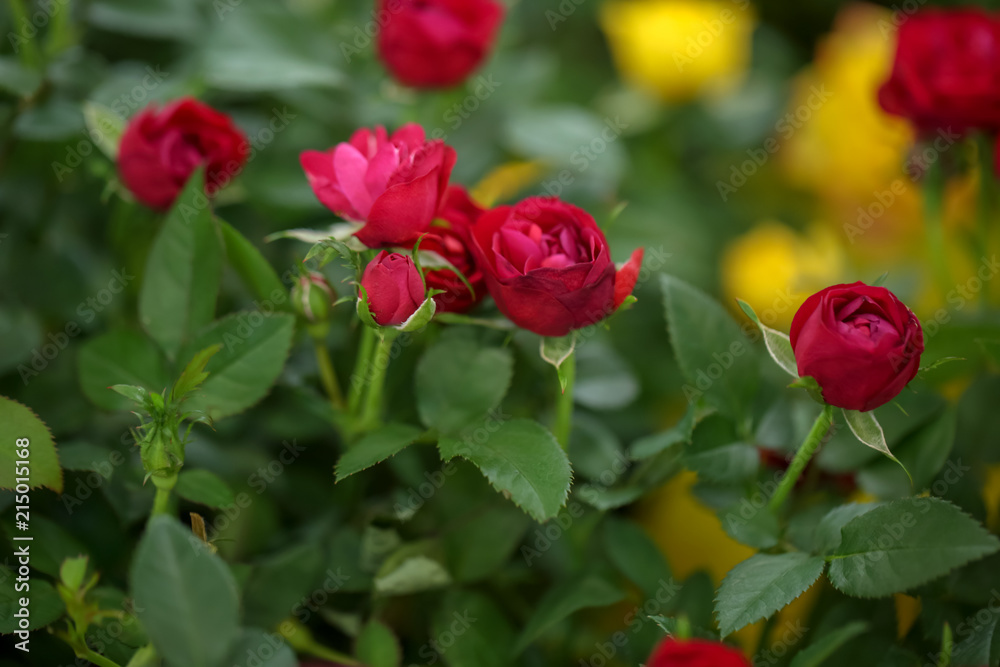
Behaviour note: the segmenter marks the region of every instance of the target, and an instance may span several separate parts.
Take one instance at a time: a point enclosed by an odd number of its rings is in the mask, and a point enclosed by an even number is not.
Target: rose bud
[[[405,322],[417,311],[425,300],[425,288],[420,274],[410,256],[382,251],[367,265],[362,275],[361,284],[367,297],[367,303],[373,319],[381,326],[397,326]]]
[[[659,643],[646,663],[647,667],[750,667],[750,663],[741,652],[722,643],[696,639],[682,640],[670,637]]]
[[[235,126],[230,117],[192,98],[182,98],[159,109],[152,104],[140,112],[128,122],[118,149],[117,164],[121,180],[137,199],[150,207],[161,210],[169,208],[196,168],[202,165],[206,167],[206,191],[210,195],[228,183],[242,168],[250,152],[250,146],[244,134]]]
[[[358,129],[348,142],[340,144],[326,152],[310,150],[302,153],[300,159],[314,193],[323,204],[341,217],[365,225],[354,235],[365,245],[372,248],[410,245],[428,229],[443,199],[456,158],[455,151],[441,141],[426,141],[424,130],[416,124],[407,124],[389,137],[384,127]]]
[[[329,322],[332,305],[337,295],[334,289],[323,275],[314,271],[310,271],[298,277],[292,288],[290,297],[294,312],[311,327],[320,327],[316,332],[325,335],[325,331]]]
[[[504,14],[504,6],[494,0],[380,0],[380,14],[387,17],[378,34],[378,55],[393,76],[404,85],[420,88],[442,88],[460,84],[479,66],[489,53]]]
[[[436,222],[421,242],[420,250],[434,252],[450,263],[465,278],[473,292],[452,269],[431,269],[424,267],[427,288],[443,290],[443,293],[433,296],[439,312],[450,312],[463,313],[471,309],[484,298],[487,290],[482,271],[477,266],[470,247],[472,226],[485,211],[471,199],[465,189],[459,186],[452,186],[448,190],[443,208]]]
[[[572,330],[596,323],[614,312],[628,297],[636,283],[643,253],[642,249],[636,250],[627,264],[618,272],[612,262],[608,243],[593,218],[581,209],[551,197],[532,197],[515,206],[500,207],[484,214],[473,228],[473,249],[491,294],[502,312],[517,325],[541,335],[554,337],[565,336]]]
[[[923,10],[907,18],[899,28],[897,48],[890,78],[879,90],[879,103],[888,113],[908,118],[923,132],[947,128],[960,132],[972,128],[994,129],[1000,127],[1000,18],[977,9],[962,10]]]
[[[829,287],[809,297],[794,315],[790,332],[790,339],[800,376],[810,376],[819,384],[824,399],[828,404],[850,410],[869,411],[888,402],[898,395],[917,373],[924,346],[921,326],[914,314],[888,289],[857,283]]]

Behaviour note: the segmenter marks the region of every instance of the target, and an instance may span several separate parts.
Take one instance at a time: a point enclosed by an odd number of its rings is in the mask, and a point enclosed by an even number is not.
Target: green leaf
[[[611,561],[623,575],[634,583],[648,599],[657,598],[657,592],[666,588],[668,596],[672,598],[679,588],[673,581],[671,571],[661,551],[645,532],[634,522],[610,515],[604,520],[603,543]]]
[[[19,618],[14,615],[21,610],[20,599],[25,597],[29,599],[28,612],[28,630],[38,630],[58,620],[65,611],[64,603],[55,588],[46,580],[31,577],[27,581],[29,592],[16,590],[17,574],[6,567],[0,565],[0,634],[9,634],[22,629],[19,625]]]
[[[517,548],[529,527],[530,518],[508,502],[493,502],[484,512],[475,512],[475,519],[463,522],[443,535],[442,540],[449,571],[457,582],[470,582],[480,580],[501,569]]]
[[[98,0],[87,5],[86,19],[89,23],[105,30],[143,37],[166,39],[190,39],[202,33],[200,26],[202,22],[196,4],[183,0],[145,0],[141,3],[136,3],[129,0]]]
[[[335,473],[337,483],[349,476],[373,466],[382,461],[395,455],[419,438],[423,431],[419,428],[403,424],[391,424],[367,435],[360,441],[345,452],[338,461]]]
[[[842,537],[842,529],[847,523],[879,506],[879,503],[849,503],[834,508],[824,515],[815,529],[814,543],[816,552],[823,554],[833,551],[839,547]]]
[[[144,388],[140,386],[119,384],[120,385],[113,385],[108,388],[126,398],[140,407],[145,406],[146,402],[149,398],[149,392]]]
[[[130,400],[108,389],[113,385],[131,385],[143,387],[151,391],[160,391],[167,386],[169,379],[165,360],[154,342],[143,333],[127,330],[119,330],[110,332],[84,342],[80,349],[77,361],[81,388],[84,394],[97,406],[112,411],[135,409]]]
[[[739,326],[718,303],[699,290],[676,278],[664,275],[661,279],[670,337],[677,361],[688,383],[682,388],[690,403],[703,396],[707,403],[738,422],[746,420],[756,393],[758,371],[754,353]]]
[[[130,578],[137,615],[167,667],[218,667],[238,638],[239,601],[237,587],[229,568],[186,528],[172,517],[153,516],[136,550]]]
[[[595,575],[589,575],[582,578],[568,580],[547,592],[537,604],[534,611],[513,648],[513,656],[517,656],[539,637],[556,624],[578,611],[586,608],[603,607],[617,603],[624,598],[624,591]]]
[[[434,636],[438,638],[440,649],[437,653],[448,667],[508,667],[511,663],[506,657],[515,638],[514,630],[504,614],[490,598],[480,593],[462,590],[451,590],[445,596],[441,604],[433,614],[432,625]]]
[[[404,545],[383,562],[374,580],[374,588],[377,593],[387,596],[399,596],[442,587],[451,583],[451,577],[438,558],[436,542],[423,541]]]
[[[263,303],[269,303],[277,310],[291,313],[291,306],[288,296],[288,290],[271,265],[251,242],[229,223],[217,218],[223,237],[228,263],[233,268],[256,299]]]
[[[186,500],[213,508],[219,508],[231,505],[235,502],[234,495],[226,483],[216,475],[207,470],[200,469],[182,470],[179,475],[175,490],[178,495]]]
[[[402,661],[402,652],[397,638],[389,628],[378,620],[372,620],[363,628],[357,639],[355,653],[359,660],[368,667],[399,667]]]
[[[833,585],[846,594],[858,597],[882,597],[912,589],[939,577],[960,566],[1000,550],[1000,540],[990,534],[977,522],[954,505],[944,500],[928,497],[893,501],[875,508],[853,519],[842,528],[842,541],[829,559],[831,563],[828,575]]]
[[[552,434],[538,423],[530,420],[517,419],[502,423],[487,439],[469,438],[463,441],[443,437],[438,445],[442,458],[448,460],[460,456],[475,464],[496,489],[509,495],[511,500],[539,522],[543,522],[557,515],[566,500],[572,480],[572,473],[567,456]]]
[[[172,390],[171,397],[175,402],[184,398],[203,383],[209,375],[204,369],[212,357],[221,350],[221,344],[215,344],[197,352],[187,365]]]
[[[61,563],[59,576],[60,582],[71,591],[77,591],[82,587],[87,572],[89,559],[86,555],[67,558]]]
[[[904,497],[910,495],[913,489],[919,492],[929,487],[933,482],[935,477],[945,464],[954,446],[957,426],[957,409],[949,407],[894,445],[899,460],[913,476],[912,490],[910,481],[897,465],[881,458],[857,473],[858,484],[864,491],[881,498]]]
[[[697,423],[704,415],[704,405],[699,401],[690,403],[685,413],[677,424],[666,431],[643,437],[633,442],[629,450],[630,458],[634,461],[641,461],[652,457],[668,449],[691,442],[693,432]]]
[[[971,625],[971,629],[967,624],[962,630],[972,631],[960,642],[954,645],[951,664],[957,667],[976,667],[996,665],[996,651],[992,648],[997,642],[997,627],[1000,620],[991,612],[991,617],[984,623],[978,621]],[[992,607],[988,610],[992,612]]]
[[[226,667],[298,667],[299,663],[294,652],[277,634],[269,633],[259,629],[241,629],[241,634],[229,655],[222,664]]]
[[[576,373],[574,383],[574,399],[576,403],[593,410],[611,411],[623,408],[631,404],[639,394],[640,388],[638,379],[630,368],[613,347],[600,341],[591,340],[585,345],[579,346],[576,352]]]
[[[426,351],[417,366],[415,377],[415,394],[420,415],[425,424],[445,434],[457,434],[467,427],[483,425],[489,411],[498,406],[508,390],[513,373],[513,360],[509,350],[482,346],[472,340],[460,339],[437,342]],[[489,419],[490,424],[497,420]]]
[[[790,667],[819,667],[842,646],[852,639],[868,630],[869,624],[863,621],[854,621],[833,630],[822,636],[796,655],[791,662]]]
[[[320,589],[327,595],[332,595],[338,588],[341,582],[331,580],[321,589],[316,588],[323,576],[326,560],[323,549],[317,543],[308,542],[292,546],[255,564],[245,584],[243,593],[245,614],[245,622],[249,625],[271,628],[295,612],[307,609],[308,600]]]
[[[759,549],[768,549],[777,545],[781,531],[777,516],[766,507],[759,508],[749,505],[745,499],[742,504],[731,506],[719,516],[723,528],[729,536],[743,544]]]
[[[751,306],[742,300],[736,299],[741,308],[762,332],[766,347],[773,360],[784,370],[795,378],[799,377],[793,350],[788,335],[762,324]]]
[[[726,636],[760,619],[767,618],[787,605],[808,589],[821,575],[825,566],[824,558],[797,552],[776,555],[758,554],[739,564],[728,573],[720,586],[716,603],[716,612],[722,637]]]
[[[216,344],[222,344],[222,350],[211,359],[206,368],[209,376],[198,391],[191,395],[185,403],[185,410],[206,412],[214,421],[242,412],[264,398],[281,373],[290,349],[295,327],[295,318],[288,314],[277,314],[266,316],[257,311],[234,314],[218,321],[196,339],[190,347],[197,351]]]
[[[113,161],[117,159],[119,145],[126,126],[125,120],[107,106],[91,101],[86,101],[83,106],[84,119],[90,136],[99,149]]]
[[[151,249],[139,298],[139,316],[142,326],[161,347],[170,359],[174,359],[182,345],[213,320],[222,274],[222,249],[218,232],[214,224],[208,198],[204,191],[204,170],[200,167],[192,175],[171,209]]]
[[[63,493],[63,477],[55,442],[47,425],[28,407],[10,398],[0,395],[0,440],[3,444],[0,448],[0,488],[13,490],[20,483],[25,483],[30,488],[46,487],[58,493]],[[22,457],[21,453],[27,453],[27,457]],[[29,481],[18,482],[24,479]]]
[[[0,89],[19,97],[26,97],[38,89],[42,81],[41,74],[21,64],[13,57],[0,57]]]
[[[873,412],[863,412],[851,410],[842,410],[846,421],[851,431],[857,439],[867,446],[880,452],[899,465],[906,474],[912,485],[912,477],[907,469],[892,453],[889,449],[882,429]]]
[[[31,568],[58,579],[62,564],[66,559],[88,554],[87,548],[61,525],[36,512],[32,514],[28,534],[15,530],[13,522],[5,522],[4,529],[12,546],[19,544],[11,538],[27,534],[34,538],[31,542]]]

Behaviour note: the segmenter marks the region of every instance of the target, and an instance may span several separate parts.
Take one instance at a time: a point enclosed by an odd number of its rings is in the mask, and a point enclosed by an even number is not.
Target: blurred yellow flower
[[[915,137],[907,121],[887,115],[879,106],[876,95],[878,88],[889,74],[895,49],[895,40],[886,38],[880,26],[882,20],[891,20],[891,11],[873,5],[857,4],[842,10],[836,21],[834,31],[820,43],[813,66],[800,75],[795,82],[790,106],[793,111],[804,103],[816,86],[830,91],[824,105],[814,110],[809,122],[801,124],[787,139],[782,152],[783,162],[792,181],[830,197],[853,201],[870,199],[904,174],[903,165]]]
[[[751,304],[764,324],[786,332],[798,307],[812,294],[830,285],[840,283],[844,269],[843,250],[835,233],[826,227],[814,226],[805,236],[777,222],[765,222],[732,242],[725,251],[721,262],[722,284],[727,303],[736,311],[735,299],[741,299]]]
[[[489,208],[501,202],[514,198],[519,192],[539,182],[546,173],[545,165],[537,161],[515,161],[500,165],[487,174],[471,191],[471,198],[484,207]]]
[[[741,81],[751,56],[751,37],[755,24],[755,16],[748,0],[612,0],[601,7],[600,23],[608,39],[615,63],[626,80],[669,102],[687,101],[704,94],[710,95],[728,92]]]

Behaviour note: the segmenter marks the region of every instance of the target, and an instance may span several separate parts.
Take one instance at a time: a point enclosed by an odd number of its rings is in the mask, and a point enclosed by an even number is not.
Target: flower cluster
[[[608,242],[591,215],[577,207],[552,197],[532,197],[514,206],[502,206],[486,212],[461,187],[448,185],[456,152],[440,140],[428,141],[421,126],[409,124],[390,135],[383,127],[358,130],[349,140],[325,152],[305,151],[300,160],[317,198],[336,214],[359,225],[354,237],[368,248],[429,252],[434,260],[420,275],[413,260],[397,252],[382,251],[366,268],[361,282],[374,320],[381,326],[399,326],[417,311],[425,299],[425,285],[435,291],[435,304],[442,311],[463,312],[478,304],[487,289],[503,313],[517,325],[544,336],[560,336],[602,320],[619,308],[635,287],[643,254],[640,248],[620,270],[612,262]]]

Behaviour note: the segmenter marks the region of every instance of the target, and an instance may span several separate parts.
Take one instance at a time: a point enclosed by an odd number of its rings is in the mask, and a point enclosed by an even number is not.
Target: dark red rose
[[[380,17],[384,17],[378,36],[378,54],[392,75],[403,84],[419,88],[437,88],[454,86],[463,82],[482,62],[488,55],[504,14],[504,6],[494,0],[379,0]]]
[[[365,291],[370,312],[377,323],[383,326],[396,326],[402,324],[414,314],[425,300],[425,287],[413,261],[409,256],[381,251],[366,267],[362,276],[361,284]]]
[[[923,10],[907,18],[898,30],[898,43],[892,73],[879,92],[880,105],[889,113],[908,118],[924,132],[949,127],[958,132],[973,128],[1000,129],[1000,18],[977,9],[964,10]]]
[[[634,288],[643,256],[643,249],[636,250],[627,264],[618,272],[612,262],[607,241],[592,217],[583,210],[554,198],[532,197],[513,207],[500,207],[484,214],[473,228],[473,249],[491,294],[502,312],[517,325],[541,335],[557,337],[602,320],[617,309]]]
[[[357,130],[348,143],[342,143],[326,152],[304,151],[299,158],[316,197],[334,212],[348,220],[366,223],[355,235],[362,243],[371,248],[412,245],[420,235],[428,230],[442,202],[456,158],[455,151],[439,140],[427,142],[423,128],[415,124],[407,124],[389,137],[384,127]]]
[[[206,190],[210,195],[229,182],[242,168],[249,154],[249,144],[244,134],[235,126],[230,117],[192,98],[182,98],[159,109],[154,104],[147,107],[128,121],[119,146],[117,161],[121,180],[139,201],[153,208],[162,210],[169,208],[196,168],[206,166]]]
[[[721,643],[696,639],[682,640],[671,638],[666,638],[656,647],[646,664],[646,667],[750,667],[751,663],[747,660],[741,652]]]
[[[470,248],[472,227],[485,211],[471,199],[465,189],[459,186],[452,186],[448,190],[442,211],[428,234],[424,236],[420,247],[422,251],[430,251],[436,253],[449,262],[465,277],[472,289],[472,294],[465,283],[451,269],[425,269],[425,278],[428,288],[444,290],[446,292],[434,296],[438,312],[466,312],[479,303],[485,296],[487,290],[483,274],[476,264],[474,256]]]
[[[891,401],[916,375],[924,346],[921,326],[914,314],[887,289],[858,283],[832,286],[809,297],[795,314],[790,331],[790,338],[800,376],[811,376],[819,383],[826,403],[851,410],[869,411]]]

